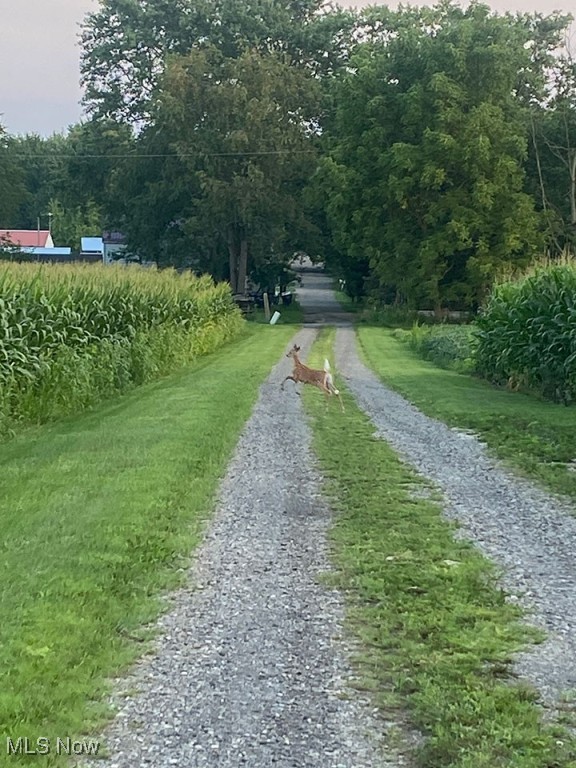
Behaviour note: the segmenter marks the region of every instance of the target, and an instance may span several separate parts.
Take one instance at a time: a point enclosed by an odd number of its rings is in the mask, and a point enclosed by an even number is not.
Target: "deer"
[[[332,395],[336,395],[340,402],[342,413],[345,410],[339,390],[334,385],[329,362],[326,358],[323,370],[313,369],[303,364],[299,358],[300,346],[294,344],[285,357],[293,359],[294,368],[291,375],[286,376],[281,385],[281,389],[284,390],[285,381],[292,380],[295,385],[299,382],[316,386],[324,392],[327,398]]]

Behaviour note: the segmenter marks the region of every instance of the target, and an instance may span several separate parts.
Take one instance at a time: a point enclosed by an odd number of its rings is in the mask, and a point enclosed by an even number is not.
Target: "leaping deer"
[[[303,364],[299,358],[298,354],[301,348],[295,344],[286,356],[293,359],[294,366],[292,374],[287,376],[281,384],[281,389],[284,390],[284,384],[286,380],[291,380],[296,384],[300,382],[306,384],[310,384],[318,387],[325,393],[326,397],[336,395],[339,399],[342,410],[344,413],[344,407],[339,390],[335,388],[330,370],[329,360],[325,359],[324,370],[313,369]]]

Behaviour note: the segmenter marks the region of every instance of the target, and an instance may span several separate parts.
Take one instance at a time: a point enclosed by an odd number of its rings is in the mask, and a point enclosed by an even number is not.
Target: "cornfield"
[[[209,351],[239,330],[242,321],[226,284],[215,285],[210,277],[179,274],[172,270],[157,271],[99,265],[47,265],[3,263],[0,267],[0,431],[6,431],[6,423],[16,420],[37,421],[84,407],[108,393],[120,391],[178,367],[197,355]],[[83,395],[73,406],[64,404],[73,391]]]
[[[547,398],[558,402],[571,403],[576,397],[576,262],[565,258],[562,262],[537,265],[519,279],[506,281],[496,286],[477,322],[476,366],[479,373],[495,383],[507,384],[513,388],[524,387],[537,391]]]

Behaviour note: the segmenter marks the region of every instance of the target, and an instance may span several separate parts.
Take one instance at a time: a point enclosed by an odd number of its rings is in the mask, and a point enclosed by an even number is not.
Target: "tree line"
[[[321,0],[153,0],[101,0],[98,9],[86,16],[82,30],[81,74],[85,92],[86,120],[53,137],[0,135],[0,227],[35,228],[38,217],[51,213],[55,243],[78,247],[80,236],[111,228],[126,233],[130,250],[144,258],[229,279],[234,291],[241,290],[247,275],[264,286],[279,281],[295,251],[324,260],[344,280],[351,296],[422,308],[477,308],[499,272],[526,266],[537,253],[560,254],[576,242],[576,61],[569,46],[570,15],[497,14],[480,2],[464,8],[445,0],[433,7],[374,7],[359,11],[345,10]]]

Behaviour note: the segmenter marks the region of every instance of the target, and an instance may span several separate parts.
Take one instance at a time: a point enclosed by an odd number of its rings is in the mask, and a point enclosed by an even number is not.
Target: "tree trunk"
[[[234,294],[238,293],[238,286],[239,282],[238,277],[238,258],[234,228],[230,227],[228,231],[228,238],[229,262],[230,282],[232,293]]]
[[[230,281],[232,293],[244,294],[246,290],[246,283],[248,260],[248,241],[242,232],[239,232],[237,227],[230,226],[228,230],[228,241],[229,261]]]
[[[540,187],[543,211],[547,214],[547,201],[542,171],[539,149],[537,144],[534,117],[535,116],[531,115],[532,143],[533,143]]]
[[[244,294],[246,289],[247,266],[248,260],[248,242],[245,237],[242,237],[240,244],[240,248],[238,264],[237,279],[237,288],[238,292]]]
[[[550,225],[550,218],[546,193],[542,169],[540,154],[536,136],[536,132],[534,119],[534,115],[531,113],[532,144],[533,143],[540,187],[543,211],[549,224]],[[560,244],[551,227],[549,226],[549,232],[554,241],[558,252],[562,251]]]
[[[570,159],[570,170],[571,184],[570,191],[571,213],[571,221],[572,225],[576,225],[576,150],[573,150],[572,155]]]

